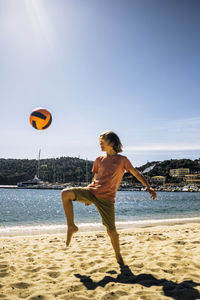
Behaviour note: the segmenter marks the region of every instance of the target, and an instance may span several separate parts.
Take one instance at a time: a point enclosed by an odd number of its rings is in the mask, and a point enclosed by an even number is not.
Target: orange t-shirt
[[[94,162],[92,170],[93,173],[97,173],[95,180],[86,187],[98,198],[101,198],[110,201],[114,203],[116,194],[118,188],[122,178],[125,171],[129,171],[133,167],[131,163],[127,157],[119,154],[111,155],[102,155],[98,156]]]

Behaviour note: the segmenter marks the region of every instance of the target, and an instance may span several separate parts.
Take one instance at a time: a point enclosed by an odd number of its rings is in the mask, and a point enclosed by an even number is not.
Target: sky
[[[193,159],[200,158],[200,1],[194,0],[55,0],[0,0],[0,99],[1,103],[0,116],[0,158],[37,158],[41,148],[41,159],[65,156],[94,160],[99,155],[104,154],[99,146],[99,136],[103,131],[112,130],[119,136],[123,146],[122,154],[128,157],[134,167],[138,167],[147,162],[186,158]],[[52,124],[48,129],[40,131],[33,128],[29,122],[30,113],[37,107],[47,108],[52,113]]]

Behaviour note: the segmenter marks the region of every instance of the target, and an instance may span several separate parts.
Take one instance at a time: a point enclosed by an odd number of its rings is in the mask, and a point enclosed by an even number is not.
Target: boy
[[[101,150],[106,152],[106,155],[101,155],[97,157],[93,165],[92,171],[94,174],[92,181],[87,187],[78,187],[66,188],[61,191],[62,201],[67,221],[68,227],[66,245],[69,246],[71,238],[74,233],[78,231],[78,227],[74,223],[73,205],[71,201],[76,201],[83,202],[87,205],[94,204],[98,210],[102,218],[102,224],[105,225],[113,247],[117,261],[120,265],[124,265],[124,262],[120,252],[119,239],[119,235],[116,230],[115,223],[115,210],[114,206],[116,193],[122,178],[125,170],[129,172],[137,178],[142,183],[146,186],[153,199],[156,199],[156,193],[154,189],[150,187],[144,176],[140,172],[134,168],[128,158],[118,153],[123,151],[121,142],[118,136],[112,131],[107,131],[100,135],[99,139]]]

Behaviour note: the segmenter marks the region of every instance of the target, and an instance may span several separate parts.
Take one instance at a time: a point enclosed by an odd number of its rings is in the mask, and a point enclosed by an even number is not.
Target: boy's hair
[[[122,148],[122,144],[118,136],[112,131],[107,131],[100,134],[100,138],[104,138],[103,139],[108,141],[110,143],[108,144],[113,143],[113,149],[118,153],[123,151]]]

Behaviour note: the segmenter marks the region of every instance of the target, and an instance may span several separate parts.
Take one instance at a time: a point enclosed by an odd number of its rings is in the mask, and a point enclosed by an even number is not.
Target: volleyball
[[[30,115],[30,123],[35,129],[39,130],[43,130],[48,128],[51,124],[52,120],[52,116],[50,112],[48,110],[41,107],[38,107],[33,110]]]

